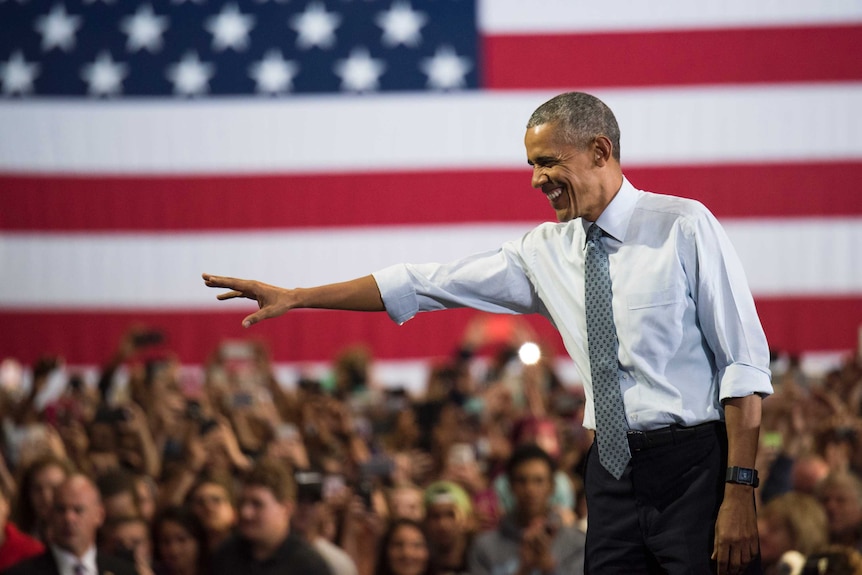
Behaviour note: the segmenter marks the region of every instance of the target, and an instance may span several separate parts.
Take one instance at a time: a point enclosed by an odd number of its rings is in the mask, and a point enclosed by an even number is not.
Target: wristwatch
[[[756,488],[759,484],[758,474],[756,469],[735,466],[727,467],[726,478],[726,482],[731,483],[746,485]]]

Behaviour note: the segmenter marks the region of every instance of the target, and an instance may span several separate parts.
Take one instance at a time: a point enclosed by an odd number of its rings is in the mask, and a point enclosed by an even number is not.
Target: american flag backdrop
[[[60,353],[72,364],[100,364],[132,322],[162,328],[183,363],[202,363],[221,339],[247,336],[239,323],[253,303],[219,303],[199,278],[202,271],[295,286],[350,279],[399,261],[443,261],[496,246],[555,216],[544,198],[532,189],[522,141],[526,120],[536,106],[560,91],[582,90],[597,94],[613,108],[621,125],[623,170],[637,188],[700,199],[720,218],[741,256],[772,348],[791,353],[848,353],[856,349],[862,308],[862,0],[728,0],[723,2],[524,0],[0,0],[0,355],[28,362],[44,352]],[[382,314],[298,311],[251,329],[268,342],[276,361],[295,364],[327,360],[346,345],[365,341],[379,362],[444,356],[454,348],[472,311],[424,314],[399,328]],[[564,352],[551,327],[539,319],[533,325],[559,354]]]

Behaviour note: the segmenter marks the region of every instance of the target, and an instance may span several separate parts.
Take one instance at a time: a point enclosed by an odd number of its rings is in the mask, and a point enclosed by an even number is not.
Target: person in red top
[[[0,571],[21,561],[42,553],[45,546],[38,540],[23,533],[8,519],[10,508],[10,498],[4,487],[0,484]]]

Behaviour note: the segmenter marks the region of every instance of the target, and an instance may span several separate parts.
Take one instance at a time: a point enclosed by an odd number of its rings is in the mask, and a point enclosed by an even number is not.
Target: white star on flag
[[[251,65],[249,69],[249,75],[257,82],[257,91],[270,94],[282,93],[291,90],[293,79],[298,71],[298,65],[292,61],[285,61],[280,50],[270,50],[262,60]]]
[[[421,41],[420,30],[428,20],[426,14],[413,10],[409,2],[394,2],[389,10],[378,14],[374,21],[383,29],[382,43],[386,46],[391,47],[399,45],[414,47],[418,46]]]
[[[82,68],[81,77],[88,85],[88,90],[91,95],[98,96],[106,96],[117,95],[121,93],[123,79],[128,75],[128,68],[126,64],[114,62],[111,56],[106,50],[99,54],[94,62],[86,65]]]
[[[0,63],[0,81],[3,87],[3,93],[8,95],[30,93],[33,89],[33,83],[39,71],[39,65],[36,63],[27,63],[22,53],[19,49],[11,55],[8,61],[4,63]]]
[[[243,50],[248,47],[249,33],[254,24],[254,16],[241,14],[236,4],[224,5],[219,15],[208,18],[204,26],[213,36],[213,50],[220,51],[229,48],[236,50]]]
[[[472,67],[470,59],[458,56],[451,46],[440,46],[432,58],[424,59],[420,65],[421,70],[428,76],[428,87],[441,90],[459,88],[466,85],[465,77]]]
[[[131,52],[145,48],[152,53],[159,51],[163,44],[163,35],[168,27],[168,18],[164,16],[156,16],[151,5],[145,4],[140,6],[133,16],[126,17],[121,22],[121,29],[128,35],[127,50]]]
[[[290,26],[298,33],[297,44],[300,49],[308,49],[312,47],[331,48],[335,41],[335,30],[340,24],[341,18],[337,13],[327,12],[325,6],[318,2],[313,2],[308,5],[303,13],[290,19]]]
[[[365,92],[377,89],[379,85],[379,78],[384,72],[386,67],[382,60],[371,58],[368,50],[363,47],[353,48],[347,59],[338,60],[334,67],[334,71],[342,80],[341,88],[348,91]]]
[[[213,64],[201,62],[196,52],[190,52],[185,55],[181,61],[170,66],[167,71],[167,76],[174,85],[174,93],[182,95],[193,96],[205,93],[209,88],[208,84],[214,73],[214,68]]]
[[[48,15],[37,17],[35,28],[42,36],[41,46],[43,51],[47,51],[55,47],[68,51],[75,47],[75,35],[81,24],[81,17],[68,14],[62,4],[56,4]]]

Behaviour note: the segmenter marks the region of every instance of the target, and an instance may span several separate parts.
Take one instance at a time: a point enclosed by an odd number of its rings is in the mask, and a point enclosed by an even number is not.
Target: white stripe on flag
[[[486,93],[426,96],[314,97],[277,101],[249,99],[159,102],[133,101],[111,102],[38,101],[0,102],[0,126],[17,137],[0,138],[0,169],[13,172],[175,174],[179,173],[334,172],[438,168],[494,168],[526,165],[522,141],[525,123],[534,108],[554,94],[549,92]],[[615,111],[622,129],[623,166],[808,160],[862,159],[862,83],[595,91]]]
[[[448,261],[471,253],[496,248],[504,241],[517,238],[532,226],[526,224],[480,225],[310,231],[277,233],[40,235],[32,234],[0,234],[0,259],[3,263],[4,281],[0,283],[0,297],[4,308],[58,308],[165,309],[218,307],[214,291],[203,288],[200,272],[255,278],[282,286],[312,285],[354,278],[397,262]],[[808,219],[792,220],[731,220],[724,224],[739,253],[755,296],[849,295],[862,292],[862,218],[836,219]]]
[[[560,32],[564,33],[619,30],[659,30],[704,28],[829,24],[846,24],[862,21],[862,3],[857,0],[766,0],[753,2],[749,0],[727,0],[720,2],[693,2],[689,0],[661,0],[646,2],[639,0],[614,0],[610,2],[573,2],[569,0],[543,0],[527,3],[522,0],[488,0],[479,3],[479,25],[485,34],[550,33]]]

